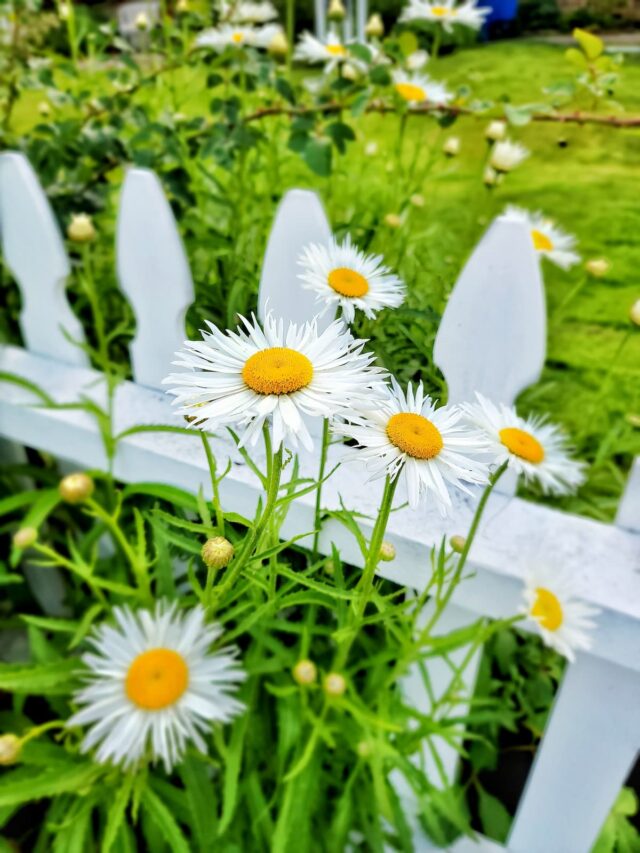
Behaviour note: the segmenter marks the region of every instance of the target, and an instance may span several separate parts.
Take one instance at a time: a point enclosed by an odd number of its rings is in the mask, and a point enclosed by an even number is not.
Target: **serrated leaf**
[[[203,761],[192,755],[187,755],[180,768],[180,774],[186,789],[195,837],[197,841],[199,853],[207,853],[214,850],[217,845],[216,837],[217,830],[215,823],[217,796],[212,782],[207,772],[207,768]]]
[[[72,691],[74,678],[81,670],[80,662],[76,660],[63,660],[35,666],[29,666],[10,664],[0,665],[0,690],[25,695],[67,695]]]
[[[59,765],[49,769],[38,768],[37,770],[30,768],[28,773],[21,769],[6,773],[0,779],[0,807],[10,806],[52,797],[69,792],[76,793],[81,789],[87,788],[96,780],[100,772],[100,768],[93,764],[82,763],[63,769]]]

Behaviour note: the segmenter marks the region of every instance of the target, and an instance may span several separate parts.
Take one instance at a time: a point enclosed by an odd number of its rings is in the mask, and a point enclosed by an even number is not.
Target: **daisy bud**
[[[324,566],[324,571],[327,575],[332,576],[335,574],[335,565],[333,560],[327,560]]]
[[[91,477],[85,473],[81,472],[66,475],[59,484],[59,492],[62,499],[66,502],[73,505],[81,503],[88,499],[92,494],[94,490],[94,483]]]
[[[60,20],[65,21],[69,19],[70,13],[70,7],[68,3],[63,2],[59,5],[58,9],[58,13]]]
[[[51,106],[47,101],[41,101],[38,105],[38,111],[41,116],[45,118],[50,116],[52,111]]]
[[[489,142],[494,142],[502,140],[506,137],[507,131],[507,126],[506,122],[499,120],[494,120],[488,124],[485,130],[485,137]]]
[[[346,14],[346,10],[341,0],[331,0],[327,14],[329,20],[338,22],[344,20]]]
[[[351,81],[355,81],[358,77],[358,73],[356,68],[352,64],[348,63],[343,63],[341,71],[341,76],[345,79]]]
[[[86,214],[74,214],[67,229],[67,237],[74,242],[81,243],[91,242],[96,238],[96,232],[91,217]]]
[[[367,143],[365,147],[364,152],[366,156],[372,157],[376,155],[378,151],[378,144],[374,141],[372,141]]]
[[[411,71],[419,71],[425,66],[428,61],[429,57],[428,53],[424,50],[416,50],[406,58],[406,66]]]
[[[189,0],[178,0],[175,7],[177,12],[183,14],[189,11]]]
[[[498,184],[500,176],[498,174],[491,166],[487,166],[483,174],[483,181],[486,187],[492,187]]]
[[[640,414],[628,413],[625,417],[626,422],[634,428],[640,428]]]
[[[409,200],[411,204],[415,207],[419,208],[423,208],[425,205],[425,200],[423,195],[419,194],[413,194]]]
[[[629,314],[631,320],[635,325],[640,327],[640,298],[633,303],[631,307]]]
[[[401,217],[397,214],[393,213],[388,213],[384,218],[384,222],[387,226],[391,228],[396,229],[401,227],[402,223]]]
[[[139,12],[134,21],[134,25],[136,29],[140,31],[146,31],[149,27],[149,18],[145,12]]]
[[[297,684],[304,686],[312,685],[317,679],[317,667],[310,659],[302,659],[296,663],[292,671],[292,675]]]
[[[217,570],[225,567],[229,564],[233,557],[235,552],[234,546],[224,537],[218,536],[209,539],[205,542],[201,550],[201,556],[203,561],[208,568]]]
[[[323,688],[327,696],[335,698],[342,696],[345,693],[347,685],[346,680],[343,675],[339,673],[331,672],[325,676],[323,683]]]
[[[280,58],[287,56],[289,45],[286,36],[283,31],[277,31],[269,43],[267,50],[272,56]]]
[[[460,139],[457,137],[449,137],[445,142],[443,146],[443,152],[446,156],[451,157],[457,156],[460,153],[461,145]]]
[[[365,759],[369,758],[373,752],[371,744],[367,740],[363,740],[357,743],[356,752],[359,757]]]
[[[365,28],[365,33],[368,37],[381,38],[384,34],[384,24],[381,16],[379,13],[375,13],[370,16]]]
[[[19,758],[21,750],[22,742],[20,738],[14,734],[11,733],[0,736],[0,766],[7,766],[16,763]]]
[[[387,541],[383,541],[380,546],[379,559],[385,562],[389,562],[394,560],[396,556],[396,551],[395,547],[392,543]]]
[[[462,553],[465,547],[466,543],[466,538],[460,535],[455,535],[450,538],[449,543],[453,551],[457,553]]]
[[[604,258],[599,258],[595,259],[591,259],[585,263],[585,268],[588,273],[594,277],[598,278],[606,276],[610,269],[610,264],[608,260]]]
[[[12,539],[14,547],[23,550],[31,547],[37,541],[38,535],[38,530],[34,527],[22,527],[14,534]]]

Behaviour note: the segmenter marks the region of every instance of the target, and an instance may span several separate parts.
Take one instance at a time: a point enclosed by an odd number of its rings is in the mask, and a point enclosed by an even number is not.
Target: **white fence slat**
[[[640,674],[624,667],[581,654],[566,671],[522,798],[508,843],[510,853],[585,853],[590,850],[630,770],[640,742]]]
[[[624,493],[619,504],[616,519],[616,524],[621,527],[636,531],[640,531],[640,457],[636,457],[631,469]]]
[[[491,226],[478,245],[463,270],[450,297],[439,328],[434,349],[434,360],[443,372],[449,391],[449,402],[456,403],[473,400],[476,390],[496,402],[511,404],[520,392],[538,379],[544,364],[546,348],[546,322],[544,293],[538,260],[528,231],[524,225],[498,218]]]
[[[122,192],[118,217],[116,250],[118,275],[121,288],[127,296],[136,317],[136,334],[130,348],[134,379],[140,384],[151,387],[161,387],[162,380],[170,373],[176,351],[182,347],[185,337],[184,316],[194,297],[193,285],[189,266],[172,211],[157,177],[152,171],[139,168],[130,168],[127,173]]]
[[[87,355],[73,341],[84,342],[84,334],[80,323],[69,307],[65,293],[65,284],[70,272],[70,265],[63,239],[47,198],[28,160],[19,151],[0,154],[0,231],[5,262],[15,278],[21,293],[22,307],[19,321],[26,347],[31,351],[70,364],[82,366],[88,364]]]
[[[295,189],[287,192],[278,207],[266,249],[261,276],[258,305],[259,316],[262,321],[268,310],[276,316],[298,323],[308,322],[323,309],[311,291],[304,289],[298,275],[301,270],[297,262],[302,250],[311,243],[327,244],[331,238],[331,229],[319,197],[312,191]],[[317,325],[321,331],[335,319],[328,310]]]

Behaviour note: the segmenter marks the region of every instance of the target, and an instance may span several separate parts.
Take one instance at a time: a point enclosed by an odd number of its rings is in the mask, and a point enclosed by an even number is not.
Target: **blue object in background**
[[[486,20],[486,23],[511,21],[514,20],[517,14],[518,0],[488,0],[488,2],[482,2],[478,4],[481,5],[491,7],[491,12]]]

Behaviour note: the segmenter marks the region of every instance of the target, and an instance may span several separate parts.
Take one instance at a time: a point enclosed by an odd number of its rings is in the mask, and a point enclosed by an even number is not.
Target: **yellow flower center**
[[[520,428],[503,428],[499,433],[500,441],[511,453],[528,462],[536,464],[542,462],[545,457],[544,448],[534,436]]]
[[[242,372],[242,376],[247,386],[257,393],[267,395],[278,394],[289,394],[297,391],[309,385],[313,377],[313,366],[309,359],[298,351],[285,347],[274,347],[254,353],[246,362]]]
[[[333,56],[344,56],[348,53],[345,47],[339,44],[329,44],[331,45],[326,45],[326,49],[329,54]]]
[[[539,587],[535,589],[536,594],[536,598],[531,610],[531,614],[539,623],[543,627],[550,631],[555,631],[559,629],[563,622],[563,612],[560,602],[554,593],[545,588]]]
[[[397,92],[404,100],[411,102],[421,102],[427,100],[427,96],[425,90],[421,87],[417,85],[409,83],[398,83],[394,85]]]
[[[533,229],[531,232],[532,239],[534,247],[537,251],[551,251],[553,248],[553,244],[549,237],[537,229]]]
[[[443,17],[448,15],[452,11],[448,7],[440,6],[433,6],[431,9],[432,14],[438,17]]]
[[[231,37],[233,42],[237,44],[243,42],[244,38],[244,33],[240,32],[234,32]]]
[[[126,695],[135,705],[144,710],[153,711],[159,710],[174,704],[187,689],[189,681],[189,670],[184,658],[174,650],[165,648],[155,648],[140,654],[132,662],[127,673],[125,684]]]
[[[431,459],[438,455],[443,447],[443,441],[441,433],[433,423],[421,415],[413,413],[400,413],[392,416],[387,423],[386,432],[391,443],[407,454],[418,459]]]
[[[345,267],[341,267],[332,270],[328,276],[328,282],[331,288],[338,293],[344,296],[351,297],[360,297],[365,295],[369,290],[369,285],[367,279],[359,273],[351,269]]]

